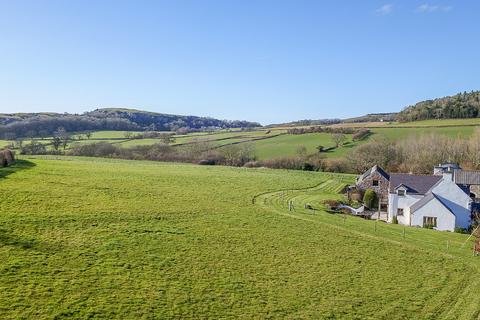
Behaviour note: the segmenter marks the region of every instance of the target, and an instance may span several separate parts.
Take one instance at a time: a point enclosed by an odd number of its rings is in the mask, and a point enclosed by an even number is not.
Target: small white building
[[[399,224],[424,227],[431,227],[437,230],[448,231],[454,231],[455,227],[465,228],[469,228],[471,223],[472,199],[467,189],[455,182],[454,175],[456,170],[444,170],[442,171],[436,171],[434,175],[419,175],[390,173],[388,176],[388,198],[387,221],[391,223],[396,218]]]
[[[454,231],[455,227],[468,228],[471,222],[471,208],[472,200],[469,195],[456,184],[453,182],[453,173],[443,173],[442,175],[424,176],[420,175],[400,174],[391,174],[388,205],[388,221],[392,222],[395,216],[399,224],[414,226],[431,227],[438,230],[447,231]]]

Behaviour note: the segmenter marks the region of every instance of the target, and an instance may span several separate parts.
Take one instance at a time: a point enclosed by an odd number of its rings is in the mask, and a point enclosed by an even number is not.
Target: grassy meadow
[[[332,125],[332,127],[346,127],[369,128],[373,134],[361,141],[352,141],[352,135],[347,135],[346,144],[334,149],[334,144],[329,133],[312,133],[300,135],[287,134],[287,129],[282,127],[274,128],[259,128],[248,131],[237,129],[222,130],[211,132],[200,132],[181,135],[175,135],[172,145],[177,148],[182,148],[187,145],[199,142],[206,142],[213,148],[221,148],[228,145],[250,143],[255,147],[257,157],[260,161],[285,156],[292,156],[297,154],[297,150],[301,147],[305,147],[308,154],[318,153],[316,147],[321,146],[332,149],[322,154],[328,158],[342,158],[350,151],[361,144],[377,138],[395,141],[412,137],[431,134],[439,134],[455,138],[469,138],[480,126],[480,119],[448,119],[446,120],[429,120],[406,123],[373,122],[361,123],[348,123]],[[84,133],[77,133],[73,135],[74,139],[67,148],[77,145],[99,142],[108,142],[124,148],[154,144],[163,142],[160,138],[130,139],[126,137],[126,131],[94,131],[88,140]],[[51,148],[51,138],[37,139],[35,140]],[[4,147],[13,142],[0,139],[0,147]],[[140,132],[131,132],[132,135]],[[27,138],[24,143],[29,143]]]
[[[0,169],[1,204],[0,227],[0,313],[3,319],[33,318],[37,319],[88,318],[118,319],[187,318],[380,318],[388,319],[423,318],[464,319],[479,318],[480,300],[477,292],[478,284],[479,258],[471,257],[470,243],[463,247],[466,235],[407,228],[405,239],[401,227],[355,218],[329,214],[322,209],[321,200],[341,197],[339,192],[354,176],[313,172],[202,166],[148,162],[64,157],[25,157],[12,167]],[[295,201],[295,211],[287,211],[287,200]],[[311,204],[316,210],[302,209],[305,203]]]

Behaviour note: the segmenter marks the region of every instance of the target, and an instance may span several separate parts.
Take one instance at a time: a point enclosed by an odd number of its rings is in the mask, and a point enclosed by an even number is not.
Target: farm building
[[[388,176],[388,181],[382,180],[381,184],[387,184],[388,196],[386,212],[386,220],[391,223],[396,218],[399,224],[415,226],[431,227],[439,230],[454,231],[455,227],[468,228],[471,222],[472,205],[477,199],[477,195],[469,191],[480,186],[480,172],[466,172],[456,165],[452,164],[436,166],[433,175],[421,175],[390,173],[385,173],[381,175],[386,180]],[[373,182],[379,178],[378,172],[386,172],[375,166],[357,180],[357,188],[364,190],[371,189],[377,192],[380,199],[386,195],[384,190],[377,191],[379,182]]]
[[[8,149],[2,149],[4,150],[0,150],[0,167],[5,167],[10,165],[14,163],[15,159],[14,155],[12,151]]]

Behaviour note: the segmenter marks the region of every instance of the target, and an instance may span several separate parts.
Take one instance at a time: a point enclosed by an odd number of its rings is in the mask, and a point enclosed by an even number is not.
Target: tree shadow
[[[18,248],[27,249],[34,249],[37,245],[35,240],[33,239],[24,239],[18,236],[14,235],[8,231],[4,229],[0,229],[0,245],[3,246],[13,246]]]
[[[27,160],[16,160],[15,163],[7,167],[0,168],[0,179],[5,178],[9,175],[23,170],[30,169],[36,166],[34,163]]]
[[[32,250],[38,252],[45,252],[43,253],[59,251],[63,249],[64,245],[56,243],[52,243],[39,240],[29,236],[28,237],[16,234],[11,230],[3,228],[0,228],[0,247],[5,246],[9,246],[24,250]]]

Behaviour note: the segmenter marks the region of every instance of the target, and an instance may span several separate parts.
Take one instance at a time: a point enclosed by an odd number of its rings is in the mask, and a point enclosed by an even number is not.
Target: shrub
[[[261,162],[264,167],[276,169],[282,169],[303,170],[304,160],[302,157],[294,156],[287,156],[285,157],[281,157],[265,160]]]
[[[455,227],[454,230],[454,232],[463,234],[467,234],[468,232],[468,230],[464,228],[459,227]]]
[[[323,169],[325,172],[344,173],[350,172],[350,166],[348,162],[344,159],[325,159],[323,162]]]
[[[258,161],[250,161],[246,163],[245,162],[244,167],[249,168],[254,168],[261,167],[262,165],[262,163]]]
[[[371,133],[369,129],[360,129],[360,130],[353,134],[352,139],[353,141],[357,141],[362,140],[369,136]]]
[[[226,165],[233,166],[242,166],[246,163],[255,160],[256,158],[254,146],[251,144],[242,144],[240,145],[236,144],[234,145],[229,145],[222,147],[219,151],[224,159]]]
[[[20,151],[21,154],[32,155],[38,154],[37,155],[45,154],[47,153],[45,145],[38,142],[32,140],[29,144],[26,144],[22,145],[22,147]]]
[[[377,195],[376,194],[372,189],[367,189],[365,192],[363,199],[364,205],[368,208],[373,208],[377,199]]]
[[[398,224],[398,220],[397,216],[393,216],[392,220],[392,224]]]
[[[14,154],[11,150],[7,149],[3,149],[5,150],[0,150],[0,166],[7,166],[13,164],[15,161]]]
[[[201,165],[215,165],[215,161],[211,159],[203,159],[199,161],[198,164]]]
[[[336,200],[328,199],[322,202],[327,208],[332,209],[336,209],[340,204],[340,202]]]
[[[81,156],[102,157],[111,157],[116,154],[119,148],[118,148],[110,143],[104,142],[99,142],[97,143],[78,145],[73,146],[69,153],[75,156]]]
[[[307,171],[315,171],[316,168],[315,167],[313,164],[306,162],[303,165],[303,166],[302,170]]]

